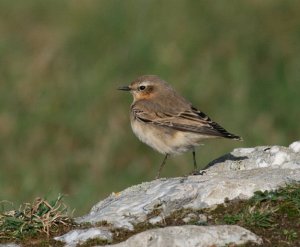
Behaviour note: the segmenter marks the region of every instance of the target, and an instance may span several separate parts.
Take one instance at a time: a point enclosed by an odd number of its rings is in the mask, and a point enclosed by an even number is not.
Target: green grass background
[[[8,200],[16,203],[30,201],[37,196],[50,196],[63,193],[68,195],[66,199],[71,208],[76,208],[75,214],[79,215],[88,211],[92,205],[112,192],[117,192],[131,185],[153,179],[163,156],[138,141],[131,131],[128,112],[132,97],[116,90],[119,85],[127,85],[130,81],[143,74],[156,74],[168,81],[199,108],[231,132],[243,136],[243,143],[228,140],[210,141],[197,152],[198,163],[203,166],[213,159],[235,148],[271,144],[287,145],[300,138],[300,28],[299,1],[285,0],[217,1],[129,0],[17,1],[2,0],[0,4],[0,200]],[[192,170],[192,155],[188,153],[170,159],[161,175],[170,177],[186,174]]]

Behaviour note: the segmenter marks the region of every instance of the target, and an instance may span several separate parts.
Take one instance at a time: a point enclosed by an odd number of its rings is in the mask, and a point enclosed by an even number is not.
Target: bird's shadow
[[[220,163],[224,162],[228,160],[229,161],[239,161],[244,160],[249,158],[246,156],[238,156],[240,157],[235,156],[230,153],[227,154],[212,161],[207,164],[204,169],[205,170],[219,163]]]

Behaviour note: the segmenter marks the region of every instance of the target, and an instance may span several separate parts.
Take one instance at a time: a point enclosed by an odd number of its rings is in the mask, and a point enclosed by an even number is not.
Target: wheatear
[[[135,134],[140,140],[159,152],[165,155],[164,159],[159,168],[156,178],[158,178],[163,167],[169,155],[178,154],[192,150],[194,165],[194,169],[197,169],[195,154],[195,147],[199,145],[204,139],[219,137],[240,140],[242,138],[228,132],[218,124],[210,119],[206,114],[193,107],[191,103],[176,92],[168,83],[157,76],[153,75],[146,75],[140,77],[135,80],[128,86],[119,87],[118,90],[130,91],[133,96],[133,102],[131,106],[130,118],[132,129]]]

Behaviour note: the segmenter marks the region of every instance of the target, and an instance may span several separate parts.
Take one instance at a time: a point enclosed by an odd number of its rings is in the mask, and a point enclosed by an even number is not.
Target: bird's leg
[[[163,161],[160,166],[157,174],[155,178],[156,179],[158,179],[160,175],[162,169],[165,164],[167,159],[169,155],[170,154],[166,154]]]
[[[193,148],[193,153],[192,151],[193,155],[194,170],[191,174],[192,175],[202,175],[206,173],[206,171],[204,170],[199,170],[199,172],[197,168],[196,157],[195,151]]]
[[[197,170],[196,156],[195,151],[194,148],[192,154],[193,152],[193,158],[194,168],[194,172],[198,171]]]

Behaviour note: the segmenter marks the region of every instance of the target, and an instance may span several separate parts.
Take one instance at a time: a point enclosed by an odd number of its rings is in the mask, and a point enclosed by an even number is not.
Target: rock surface
[[[79,230],[73,230],[59,237],[55,237],[54,239],[58,241],[65,242],[65,246],[68,247],[74,247],[78,245],[78,244],[82,244],[89,240],[93,239],[106,240],[109,242],[113,241],[112,240],[112,233],[109,231],[105,229],[98,228],[94,227],[96,228],[83,229]]]
[[[214,205],[223,203],[226,198],[230,200],[235,199],[246,199],[251,197],[255,191],[262,190],[273,190],[288,183],[300,181],[300,153],[295,151],[291,148],[275,146],[271,147],[263,147],[236,149],[231,153],[224,156],[212,162],[204,175],[191,176],[156,180],[131,187],[119,193],[114,193],[104,200],[95,205],[89,214],[77,219],[78,223],[88,222],[93,224],[104,220],[115,227],[126,228],[133,231],[133,225],[146,221],[153,210],[160,210],[163,217],[167,216],[171,213],[179,209],[185,208],[196,209],[206,208]]]
[[[211,226],[197,226],[188,225],[184,226],[179,226],[167,227],[159,229],[154,229],[143,232],[133,236],[121,243],[108,246],[121,247],[162,247],[160,246],[169,247],[180,247],[187,246],[192,247],[223,246],[227,245],[231,243],[240,244],[244,244],[250,241],[254,243],[261,244],[262,240],[251,232],[241,227],[232,225],[228,226],[227,225]]]
[[[227,197],[229,200],[236,199],[246,199],[251,197],[255,191],[262,190],[273,190],[287,183],[291,183],[295,181],[300,181],[300,169],[264,169],[264,172],[260,169],[236,171],[225,171],[218,174],[208,173],[203,176],[191,176],[184,178],[161,179],[131,187],[116,195],[112,195],[94,206],[89,214],[77,219],[78,224],[88,222],[93,224],[98,222],[105,221],[116,227],[125,228],[133,231],[133,225],[145,221],[154,210],[161,210],[163,217],[167,216],[176,210],[184,208],[197,209],[206,208],[216,204],[222,204]]]
[[[10,244],[0,244],[0,247],[19,247],[21,246],[13,243],[8,243]]]
[[[213,161],[209,164],[205,174],[203,175],[164,179],[160,179],[134,186],[118,193],[114,193],[104,200],[95,205],[88,215],[75,219],[79,223],[94,223],[105,222],[111,224],[112,228],[125,228],[130,230],[134,230],[134,225],[143,222],[149,222],[154,224],[162,220],[173,212],[183,208],[190,209],[198,209],[210,207],[214,205],[223,203],[226,199],[246,199],[251,197],[255,191],[273,190],[286,184],[300,181],[300,141],[292,143],[289,147],[273,146],[267,146],[251,148],[240,148],[218,159]],[[114,246],[141,246],[142,241],[148,241],[150,246],[156,246],[163,239],[167,241],[174,241],[172,246],[176,246],[181,237],[175,238],[182,232],[188,233],[187,229],[192,230],[189,234],[189,238],[198,243],[198,226],[188,226],[179,228],[164,228],[152,230],[135,235],[126,241]],[[214,239],[218,236],[222,236],[222,240],[236,242],[223,235],[218,233],[217,227],[201,226],[201,230],[205,233],[200,241],[205,241],[206,238],[210,239],[211,235],[207,231],[214,229],[213,233]],[[161,214],[149,218],[149,216],[155,210],[159,210]],[[223,226],[229,231],[235,226]],[[197,246],[181,243],[177,246]],[[85,235],[77,235],[82,239]],[[199,242],[199,246],[209,246],[203,245]],[[215,246],[219,246],[217,241]],[[242,227],[242,231],[246,231]]]
[[[292,143],[289,147],[275,146],[264,146],[252,148],[241,148],[235,149],[230,153],[223,156],[209,163],[207,167],[209,172],[237,171],[240,170],[250,170],[260,168],[266,168],[268,167],[274,169],[300,169],[300,141]]]

